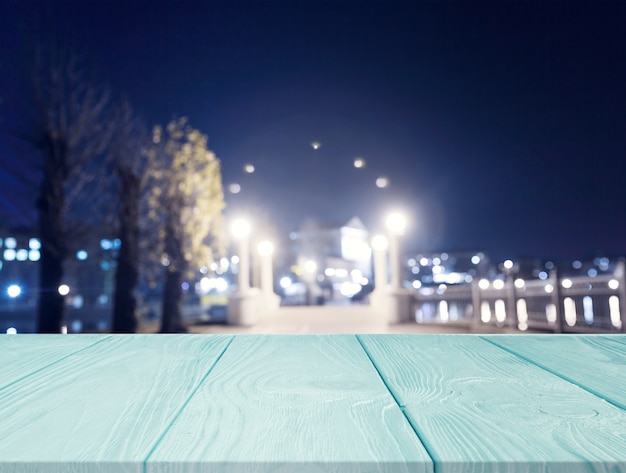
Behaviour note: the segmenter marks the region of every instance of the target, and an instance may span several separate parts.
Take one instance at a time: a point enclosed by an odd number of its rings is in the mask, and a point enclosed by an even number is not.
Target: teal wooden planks
[[[437,473],[504,472],[545,472],[556,473],[601,472],[626,473],[626,412],[588,392],[486,341],[472,335],[424,336],[401,335],[363,336],[359,339],[408,416],[434,461]]]
[[[22,334],[18,335],[0,335],[0,390],[12,383],[48,366],[70,355],[102,341],[109,337],[98,335],[71,335]]]
[[[147,462],[147,473],[212,471],[217,472],[348,472],[353,471],[432,472],[432,464],[426,452],[354,336],[350,335],[316,336],[241,335],[236,338],[161,441]]]
[[[63,359],[11,385],[0,391],[0,472],[143,472],[143,461],[231,341],[231,336],[190,336],[116,335]]]
[[[498,346],[517,354],[607,400],[626,410],[626,344],[618,343],[617,338],[597,335],[498,335],[482,337]]]

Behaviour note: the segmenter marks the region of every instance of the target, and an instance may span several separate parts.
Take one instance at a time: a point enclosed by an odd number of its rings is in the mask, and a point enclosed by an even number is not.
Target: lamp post
[[[262,308],[265,315],[277,309],[280,305],[280,297],[274,293],[274,287],[272,261],[272,257],[274,250],[274,246],[270,241],[264,240],[259,243],[257,247],[257,252],[260,257],[260,284],[261,294],[263,301]]]
[[[246,220],[240,219],[233,222],[231,229],[233,236],[238,243],[237,247],[239,255],[238,282],[238,292],[247,292],[250,288],[249,274],[250,260],[249,245],[250,225]]]
[[[385,287],[375,298],[375,302],[379,310],[390,324],[406,322],[410,321],[413,304],[413,296],[412,292],[402,287],[402,264],[400,246],[400,238],[404,233],[408,224],[405,216],[397,212],[388,215],[385,222],[388,233],[388,246],[390,270],[391,276],[389,285]],[[379,266],[383,265],[384,257],[379,255]],[[377,279],[386,278],[386,273],[384,276],[379,273]]]
[[[388,216],[385,223],[389,234],[389,254],[391,274],[391,280],[390,285],[392,289],[398,289],[402,288],[402,265],[400,247],[400,236],[403,235],[406,228],[406,218],[400,213],[394,212]]]
[[[382,299],[383,298],[388,285],[387,251],[388,245],[388,239],[383,235],[377,235],[372,240],[372,246],[374,257],[374,290],[370,296],[370,302],[373,307],[380,308]]]
[[[257,321],[258,316],[257,311],[259,290],[250,287],[250,262],[249,239],[251,228],[249,223],[246,220],[240,219],[234,221],[231,227],[231,231],[234,238],[237,242],[237,249],[239,253],[238,284],[238,290],[229,297],[227,319],[228,323],[234,325],[249,326],[254,325]]]

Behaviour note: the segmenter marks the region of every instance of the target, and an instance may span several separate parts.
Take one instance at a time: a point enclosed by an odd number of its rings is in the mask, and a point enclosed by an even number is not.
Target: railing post
[[[508,325],[517,327],[518,323],[516,299],[516,289],[514,284],[514,280],[513,276],[509,274],[506,278],[507,304],[507,317]]]
[[[477,280],[475,278],[472,282],[471,291],[473,311],[473,327],[475,332],[479,328],[481,321],[481,316],[480,312],[481,308],[481,299],[480,288]]]
[[[619,305],[621,325],[620,332],[626,332],[626,263],[624,258],[620,258],[615,269],[614,276],[618,279],[619,283]]]
[[[563,313],[561,301],[561,291],[560,280],[557,268],[555,266],[550,272],[550,279],[552,282],[553,287],[552,296],[552,302],[555,306],[556,316],[556,325],[554,331],[556,333],[563,333],[564,326]]]

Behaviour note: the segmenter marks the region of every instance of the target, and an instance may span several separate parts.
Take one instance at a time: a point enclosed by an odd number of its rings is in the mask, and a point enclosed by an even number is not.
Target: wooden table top
[[[0,340],[0,473],[45,472],[312,472],[511,472],[589,472],[626,473],[626,335],[81,335],[1,335]]]

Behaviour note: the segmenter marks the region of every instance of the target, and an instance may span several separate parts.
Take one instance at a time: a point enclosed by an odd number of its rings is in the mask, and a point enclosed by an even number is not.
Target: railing
[[[487,327],[516,329],[521,331],[534,330],[575,333],[586,332],[626,332],[626,283],[624,266],[621,262],[614,273],[593,277],[581,276],[560,278],[554,270],[546,280],[525,280],[509,277],[489,281],[485,279],[466,284],[422,288],[415,292],[414,314],[417,323],[446,323],[471,325],[476,328]]]

